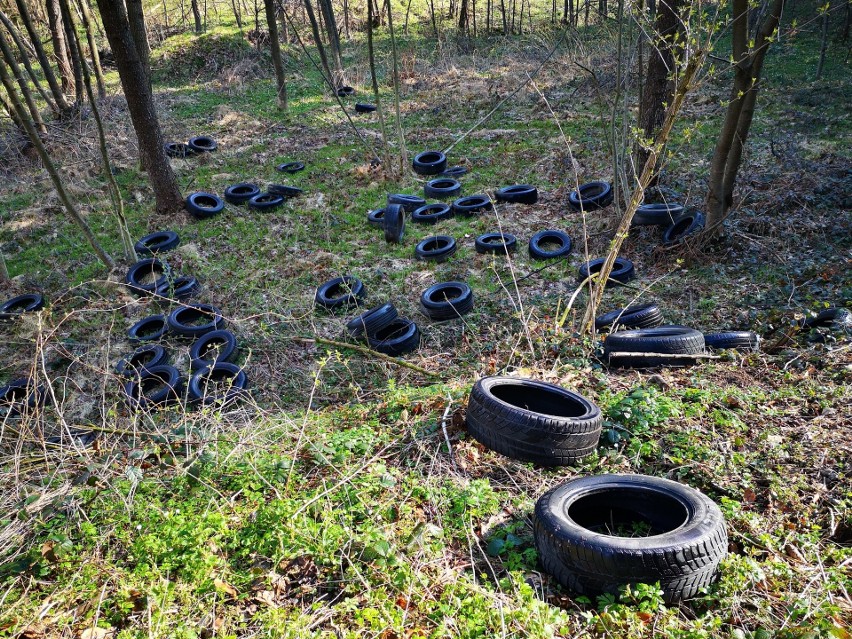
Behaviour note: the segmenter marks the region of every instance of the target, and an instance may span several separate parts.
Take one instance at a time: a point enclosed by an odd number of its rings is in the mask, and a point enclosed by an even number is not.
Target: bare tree
[[[202,23],[201,16],[197,0],[191,0],[191,7],[193,15],[195,27],[195,34],[202,34]]]
[[[333,79],[336,87],[344,84],[344,77],[342,63],[340,41],[334,11],[330,0],[317,0],[326,29],[329,47],[331,51],[335,74]]]
[[[17,82],[25,101],[33,121],[41,134],[47,134],[47,129],[42,119],[26,79],[17,64],[16,59],[7,39],[0,29],[0,50],[14,77]],[[10,102],[12,97],[10,94]]]
[[[819,58],[815,77],[816,81],[821,79],[827,51],[828,37],[829,16],[831,9],[830,0],[828,1],[824,7],[819,8],[822,15],[821,41]]]
[[[71,60],[74,75],[75,95],[75,107],[79,109],[83,100],[83,90],[82,65],[84,64],[75,31],[75,27],[72,18],[70,9],[66,0],[58,0],[62,22],[65,33],[69,56]]]
[[[58,0],[46,0],[46,5],[48,20],[48,24],[54,51],[54,55],[58,64],[63,90],[67,93],[73,93],[76,89],[73,84],[73,70],[68,52],[67,43],[64,29],[58,7]]]
[[[57,105],[50,95],[44,88],[33,68],[26,48],[17,29],[7,15],[2,11],[0,11],[0,20],[6,28],[10,36],[17,47],[20,59],[26,70],[30,80],[51,110],[58,115],[59,111]]]
[[[749,39],[748,26],[749,0],[733,0],[732,40],[734,80],[726,114],[711,162],[706,208],[706,233],[717,234],[733,203],[733,190],[753,117],[763,65],[771,40],[777,29],[785,2],[784,0],[771,0],[771,6],[760,24],[756,37]]]
[[[281,55],[281,51],[278,33],[275,0],[264,0],[266,18],[269,31],[270,48],[276,80],[277,88],[277,105],[279,109],[286,110],[287,106],[286,78]]]
[[[97,0],[107,38],[110,44],[126,99],[139,146],[141,163],[146,170],[156,198],[156,211],[162,213],[174,213],[182,208],[183,200],[175,175],[165,154],[162,135],[151,91],[147,81],[148,75],[139,56],[122,3],[109,0]]]
[[[93,25],[93,21],[89,4],[89,0],[79,0],[80,9],[90,51],[90,56],[97,81],[98,93],[98,98],[104,98],[106,94],[103,72],[101,64]]]

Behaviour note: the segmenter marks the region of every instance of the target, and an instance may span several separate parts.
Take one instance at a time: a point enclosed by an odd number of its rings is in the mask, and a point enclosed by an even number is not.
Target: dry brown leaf
[[[225,594],[235,599],[238,594],[237,590],[231,585],[223,580],[218,578],[214,578],[214,586],[216,590]]]

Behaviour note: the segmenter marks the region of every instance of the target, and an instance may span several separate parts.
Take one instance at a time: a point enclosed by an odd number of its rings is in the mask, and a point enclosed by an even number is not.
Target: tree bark
[[[126,0],[126,13],[131,34],[137,50],[139,59],[141,61],[145,79],[150,88],[151,84],[150,71],[150,47],[148,39],[147,28],[143,9],[142,0]]]
[[[83,60],[76,36],[75,27],[69,6],[68,5],[68,0],[58,0],[62,22],[65,32],[67,46],[74,74],[75,94],[75,106],[78,110],[82,104],[84,89],[83,90],[82,68]]]
[[[17,63],[13,52],[8,41],[0,29],[0,50],[14,77],[17,82],[33,121],[41,134],[46,135],[47,129],[36,104],[26,79]],[[14,105],[14,95],[9,95],[10,102]],[[23,113],[18,115],[23,118]],[[7,90],[11,91],[7,86]]]
[[[266,18],[269,31],[270,48],[276,80],[277,90],[277,107],[282,110],[287,110],[287,105],[286,78],[283,64],[281,56],[281,51],[278,33],[278,25],[276,13],[275,0],[264,0]]]
[[[33,68],[27,51],[20,34],[6,14],[0,10],[0,20],[6,28],[9,33],[19,52],[20,58],[32,83],[36,88],[48,106],[54,114],[59,115],[59,109],[52,97],[44,88]]]
[[[106,95],[105,84],[93,25],[93,21],[91,11],[89,4],[89,0],[79,0],[80,9],[87,37],[90,52],[90,56],[95,74],[98,90],[98,98],[103,99]]]
[[[386,167],[390,166],[388,146],[388,137],[384,111],[381,101],[375,66],[375,58],[373,42],[373,5],[371,0],[368,0],[367,40],[368,48],[368,56],[372,88],[378,116],[379,120],[382,139],[382,159]]]
[[[48,23],[54,50],[54,55],[58,64],[63,91],[67,94],[73,93],[76,89],[73,85],[73,69],[68,54],[67,44],[60,14],[58,8],[58,0],[46,0],[46,6],[48,17]]]
[[[115,59],[133,125],[137,136],[142,164],[146,168],[156,199],[155,210],[160,213],[175,213],[183,207],[183,199],[170,163],[163,148],[163,138],[152,96],[138,51],[132,35],[126,14],[121,9],[120,4],[111,0],[97,0],[107,37]]]
[[[191,0],[191,7],[194,19],[195,27],[195,34],[202,34],[202,22],[197,0]]]
[[[828,33],[829,15],[831,10],[830,3],[829,3],[822,15],[822,23],[821,42],[819,59],[815,79],[816,81],[821,79],[824,66],[827,49],[828,39]]]
[[[397,138],[399,147],[400,172],[404,171],[408,164],[407,153],[401,116],[400,103],[400,87],[398,65],[398,56],[394,31],[392,13],[392,8],[390,0],[386,0],[386,6],[388,14],[388,26],[391,43],[393,70],[394,94]]]
[[[303,0],[303,2],[308,18],[311,25],[312,33],[321,61],[323,68],[330,83],[332,90],[336,90],[338,86],[335,81],[334,75],[329,65],[326,52],[320,36],[319,26],[311,4],[311,0]]]
[[[342,63],[340,41],[334,12],[331,4],[331,0],[317,0],[322,14],[334,65],[334,82],[335,86],[341,86],[344,82],[344,77]]]
[[[463,34],[467,33],[469,27],[468,22],[468,0],[461,0],[460,3],[459,14],[458,27],[459,31]]]

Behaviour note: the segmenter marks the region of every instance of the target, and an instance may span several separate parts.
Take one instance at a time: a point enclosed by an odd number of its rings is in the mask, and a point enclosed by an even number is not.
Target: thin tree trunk
[[[93,20],[89,4],[89,0],[79,0],[80,7],[88,43],[90,50],[90,54],[98,88],[98,97],[102,100],[106,95],[105,84],[103,74],[97,43],[93,27]]]
[[[0,29],[0,50],[14,77],[17,82],[33,121],[41,134],[46,135],[47,129],[36,104],[26,78],[17,63],[13,52],[8,41]],[[14,106],[15,96],[9,95],[10,101]],[[23,117],[23,113],[18,115]],[[7,87],[10,92],[12,91]]]
[[[500,0],[500,9],[502,18],[503,30],[503,35],[508,35],[509,31],[508,26],[508,22],[506,12],[505,0]]]
[[[344,82],[344,77],[342,63],[340,41],[337,29],[336,20],[331,2],[331,0],[316,0],[318,1],[328,37],[328,41],[331,51],[335,74],[334,79],[335,86],[341,86]]]
[[[20,132],[26,136],[26,128],[23,122],[19,119],[17,111],[13,107],[11,103],[5,97],[1,91],[0,93],[0,106],[8,113],[10,118]],[[27,135],[27,143],[24,148],[31,146]]]
[[[52,181],[60,199],[65,207],[68,214],[81,230],[92,248],[101,261],[110,269],[116,266],[114,262],[101,246],[88,224],[82,217],[72,202],[57,171],[46,150],[33,123],[26,115],[26,111],[16,95],[11,77],[7,73],[5,65],[0,64],[0,80],[7,90],[12,107],[17,113],[18,118],[22,122],[31,142],[36,149],[41,160]]]
[[[0,11],[0,19],[8,31],[19,52],[21,60],[33,85],[34,85],[52,112],[58,116],[59,110],[57,105],[50,95],[44,88],[35,73],[32,67],[28,53],[19,33],[12,22],[4,12]]]
[[[97,0],[106,32],[116,63],[133,125],[137,136],[142,164],[146,167],[156,200],[155,209],[160,213],[175,213],[183,207],[183,200],[175,175],[163,147],[163,139],[153,99],[139,55],[129,27],[128,19],[119,3],[108,0]]]
[[[242,22],[242,18],[239,6],[236,0],[231,0],[231,5],[233,14],[237,23],[238,28],[241,32],[243,28]]]
[[[58,0],[46,0],[45,6],[47,10],[49,27],[54,50],[54,55],[58,64],[63,91],[68,95],[76,90],[73,84],[73,70],[68,55],[64,29],[62,25],[61,17],[58,11]]]
[[[202,24],[201,13],[200,13],[197,0],[191,0],[191,9],[193,14],[195,27],[195,34],[202,34]]]
[[[439,36],[439,34],[436,21],[436,17],[434,4],[434,0],[430,0],[430,12],[432,24],[436,40]],[[369,4],[372,0],[367,0]]]
[[[350,28],[350,13],[349,4],[348,0],[343,0],[344,24],[344,30],[345,36],[347,40],[351,39]],[[410,2],[409,5],[410,8]]]
[[[58,0],[63,25],[65,32],[66,40],[74,74],[75,94],[75,105],[78,110],[82,104],[84,89],[83,90],[82,68],[83,60],[76,36],[75,27],[70,9],[68,5],[68,0]]]
[[[274,0],[264,0],[266,18],[269,31],[270,48],[276,80],[277,90],[277,107],[282,110],[287,110],[287,102],[286,79],[283,62],[281,56],[281,51],[278,33],[276,11]]]
[[[408,0],[405,17],[404,24],[404,34],[408,36],[408,28],[409,18],[412,0]],[[345,4],[346,0],[344,0],[344,11],[347,4]]]
[[[147,28],[143,9],[142,0],[126,0],[127,13],[126,13],[130,29],[144,73],[144,77],[150,88],[151,84],[150,71],[150,47],[148,39]]]
[[[330,83],[332,90],[336,90],[337,86],[334,76],[329,65],[325,49],[320,36],[319,26],[311,4],[311,0],[302,0],[311,26],[313,36],[321,61],[323,68]]]
[[[828,38],[828,34],[829,16],[831,8],[829,3],[823,13],[822,20],[822,27],[820,53],[815,80],[821,80],[827,50]]]
[[[383,107],[381,103],[375,65],[375,58],[373,42],[373,5],[371,0],[368,0],[367,40],[368,48],[368,55],[372,87],[378,116],[379,120],[382,139],[382,152],[384,165],[390,168],[390,163],[387,130]]]
[[[389,0],[386,0],[386,5],[388,16],[388,25],[392,48],[393,73],[397,136],[399,145],[400,157],[400,170],[404,171],[408,165],[407,153],[402,124],[400,106],[400,89],[398,63],[398,57],[393,26],[392,7]]]
[[[459,13],[458,28],[462,34],[466,34],[468,27],[468,0],[461,0],[460,3]]]

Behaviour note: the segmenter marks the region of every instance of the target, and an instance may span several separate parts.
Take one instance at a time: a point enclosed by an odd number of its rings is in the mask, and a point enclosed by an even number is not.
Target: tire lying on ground
[[[288,185],[271,183],[267,185],[267,192],[274,195],[280,196],[285,199],[289,199],[298,197],[304,194],[304,190],[300,188]]]
[[[218,361],[199,368],[191,376],[188,387],[189,400],[199,402],[203,405],[219,404],[226,405],[246,397],[248,393],[248,380],[245,371],[240,367],[232,363],[223,361]]]
[[[191,215],[197,219],[207,219],[223,211],[224,207],[224,203],[219,197],[214,194],[206,192],[196,192],[187,197],[185,204],[186,209]]]
[[[189,139],[187,146],[193,151],[197,153],[215,151],[218,147],[217,143],[211,136],[197,136]]]
[[[455,319],[468,313],[472,310],[474,302],[473,293],[469,285],[463,282],[453,281],[436,284],[426,289],[422,294],[420,300],[420,306],[423,313],[433,321],[445,321]]]
[[[595,328],[600,331],[606,329],[613,330],[617,328],[636,329],[656,327],[664,323],[662,313],[657,305],[653,303],[618,309],[598,316],[595,320]]]
[[[179,245],[180,241],[179,235],[175,231],[166,230],[151,233],[139,239],[134,246],[136,253],[140,255],[151,255],[159,253],[166,252],[175,248]]]
[[[0,321],[4,321],[11,320],[25,313],[32,313],[44,308],[44,300],[43,295],[32,293],[30,294],[25,294],[14,297],[0,304]]]
[[[172,142],[168,142],[163,145],[166,156],[173,158],[183,158],[195,154],[195,151],[187,145],[183,143]]]
[[[116,373],[121,376],[126,377],[131,377],[137,375],[144,369],[169,363],[169,357],[167,352],[163,346],[156,344],[148,344],[138,348],[130,355],[120,360],[116,366]]]
[[[444,172],[447,166],[447,159],[444,153],[437,151],[426,151],[418,154],[413,158],[412,164],[414,172],[421,175],[436,175]]]
[[[839,326],[849,326],[852,322],[852,312],[845,308],[839,307],[830,307],[819,311],[816,316],[806,318],[800,322],[801,327],[806,328],[831,327],[836,325]]]
[[[302,162],[299,161],[283,162],[275,167],[277,171],[286,173],[293,174],[305,169],[306,165]]]
[[[384,304],[377,306],[348,321],[346,325],[347,330],[352,337],[358,338],[364,336],[374,335],[379,331],[387,327],[398,318],[398,314],[397,310],[393,304],[389,302]]]
[[[648,204],[644,204],[638,207],[631,222],[631,226],[662,226],[667,227],[673,224],[682,215],[684,208],[682,205],[665,203],[652,203]]]
[[[125,277],[125,283],[129,290],[138,295],[152,295],[155,293],[168,288],[169,284],[170,269],[168,265],[156,258],[146,258],[135,263],[128,270]],[[153,281],[142,281],[146,278],[153,278]]]
[[[704,333],[705,346],[709,349],[719,350],[726,349],[751,351],[755,352],[760,350],[760,338],[756,333],[749,331],[727,331],[729,332]]]
[[[213,331],[220,330],[225,326],[225,321],[220,310],[214,306],[207,304],[190,304],[180,306],[171,312],[167,319],[169,330],[180,336],[196,338]]]
[[[141,369],[136,378],[129,381],[122,387],[126,401],[132,409],[141,410],[157,406],[163,406],[179,402],[183,392],[185,381],[176,367],[166,364]]]
[[[530,257],[537,259],[553,259],[566,256],[570,254],[572,247],[571,238],[563,231],[553,229],[540,231],[533,235],[530,239],[528,247]],[[551,249],[545,249],[544,244],[550,244],[555,246]]]
[[[237,343],[236,336],[229,330],[215,330],[204,334],[195,341],[190,349],[191,369],[197,370],[218,362],[231,362],[237,352]]]
[[[496,232],[491,232],[478,236],[475,240],[475,249],[478,254],[489,254],[507,255],[516,251],[517,244],[517,238],[512,234]]]
[[[662,240],[664,245],[672,245],[677,244],[685,240],[686,238],[699,232],[704,228],[705,220],[704,215],[700,213],[695,213],[682,216],[676,220],[664,231]]]
[[[284,204],[285,198],[281,195],[267,192],[263,192],[251,197],[248,201],[248,206],[255,210],[271,210],[279,207]]]
[[[193,276],[189,276],[183,275],[178,277],[172,282],[171,291],[171,296],[178,300],[184,301],[190,298],[200,290],[200,282]]]
[[[635,268],[632,262],[624,258],[618,257],[615,261],[607,282],[605,288],[621,285],[635,278]],[[581,265],[578,271],[578,278],[581,283],[591,276],[600,272],[606,258],[597,258]]]
[[[469,217],[493,208],[493,204],[488,196],[483,194],[476,194],[459,198],[453,202],[452,207],[455,215],[465,216]]]
[[[365,288],[363,283],[358,279],[350,275],[346,275],[332,279],[319,286],[315,294],[315,301],[316,305],[329,309],[336,309],[358,304],[365,294]]]
[[[401,243],[404,235],[405,227],[405,216],[403,207],[399,204],[388,204],[384,209],[383,223],[384,235],[386,241],[390,243]]]
[[[424,187],[424,193],[426,197],[438,199],[448,199],[457,197],[461,191],[461,184],[455,179],[445,177],[441,177],[429,181]]]
[[[154,341],[163,337],[169,329],[165,315],[151,315],[140,320],[130,327],[127,332],[129,341],[133,343],[147,341]]]
[[[569,204],[574,210],[595,211],[606,207],[613,203],[613,196],[612,187],[610,183],[603,181],[594,181],[580,185],[578,189],[573,191],[569,195]]]
[[[357,113],[365,113],[374,112],[378,109],[375,105],[364,103],[356,103],[354,108]]]
[[[437,235],[428,237],[419,242],[415,248],[415,257],[420,260],[432,261],[440,263],[445,261],[457,252],[457,244],[454,238],[444,235]]]
[[[592,596],[604,593],[617,593],[619,588],[627,584],[659,582],[666,601],[671,602],[692,597],[711,584],[727,551],[727,536],[724,519],[718,506],[706,496],[691,487],[666,479],[641,475],[597,475],[571,480],[545,493],[535,505],[534,534],[543,569],[564,586],[577,593]]]
[[[666,355],[694,355],[703,353],[705,346],[703,334],[697,330],[680,326],[660,326],[654,328],[620,331],[609,335],[604,342],[604,355],[611,365],[637,368],[670,365],[685,365],[693,362],[692,358],[666,357]],[[612,355],[615,353],[650,353],[655,355]]]
[[[412,214],[412,222],[424,224],[434,224],[441,220],[451,218],[453,214],[452,208],[448,205],[444,203],[433,203],[417,208]]]
[[[387,204],[389,205],[396,204],[401,206],[405,212],[412,212],[421,207],[426,205],[425,199],[415,195],[397,193],[387,195]]]
[[[226,188],[223,194],[226,201],[235,205],[240,205],[246,203],[252,198],[260,194],[261,190],[258,186],[252,183],[237,183]]]
[[[501,202],[530,204],[535,204],[538,200],[538,193],[537,188],[531,185],[523,184],[525,185],[512,185],[500,188],[495,193],[495,199]]]
[[[383,227],[384,223],[385,208],[382,208],[369,211],[367,217],[368,224],[378,227]]]
[[[416,350],[420,343],[420,332],[416,323],[406,318],[396,318],[388,325],[368,335],[368,344],[372,349],[384,354],[395,356],[400,355]]]
[[[346,85],[337,88],[337,95],[340,97],[348,97],[354,95],[355,91],[353,87]]]
[[[25,377],[13,380],[4,386],[0,388],[0,419],[15,416],[33,409],[43,404],[46,398],[45,388],[43,384],[37,384],[30,378]]]
[[[511,458],[548,466],[570,464],[592,453],[597,446],[601,431],[602,415],[598,407],[585,397],[553,384],[533,380],[507,377],[488,377],[475,382],[467,406],[467,429],[472,436],[488,448]]]

